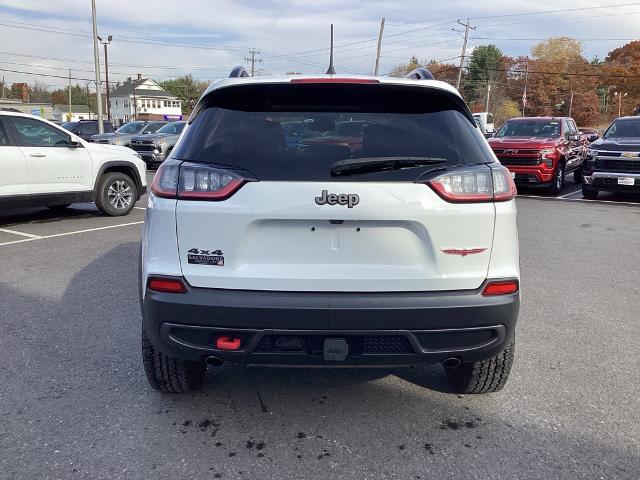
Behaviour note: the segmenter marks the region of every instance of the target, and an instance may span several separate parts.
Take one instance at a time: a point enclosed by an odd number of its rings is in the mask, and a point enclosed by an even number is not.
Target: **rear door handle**
[[[32,157],[39,158],[46,157],[46,155],[45,153],[37,152],[35,153],[30,153],[29,155]]]

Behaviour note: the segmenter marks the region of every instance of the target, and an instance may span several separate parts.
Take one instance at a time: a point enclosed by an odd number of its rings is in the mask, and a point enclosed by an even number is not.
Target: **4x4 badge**
[[[329,194],[327,190],[323,190],[320,197],[315,197],[315,203],[319,205],[326,205],[324,204],[333,205],[346,205],[350,208],[352,208],[359,203],[359,195],[355,194]]]

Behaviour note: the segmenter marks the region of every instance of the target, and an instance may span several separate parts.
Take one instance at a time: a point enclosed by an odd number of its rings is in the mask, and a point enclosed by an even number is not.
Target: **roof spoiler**
[[[433,80],[434,78],[430,71],[423,67],[418,67],[413,70],[405,76],[405,78],[417,80]]]
[[[229,76],[229,78],[248,77],[249,77],[249,74],[246,69],[242,66],[237,66],[232,69],[232,70]]]

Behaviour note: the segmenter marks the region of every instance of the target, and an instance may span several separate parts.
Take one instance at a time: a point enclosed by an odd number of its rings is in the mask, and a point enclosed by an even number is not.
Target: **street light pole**
[[[105,66],[105,75],[106,83],[105,81],[106,89],[106,103],[107,119],[109,122],[111,121],[110,112],[111,105],[110,104],[109,78],[108,65],[108,58],[107,47],[111,42],[113,37],[110,34],[107,38],[107,41],[103,41],[100,36],[97,37],[99,41],[103,44],[104,48]]]
[[[98,39],[97,31],[96,8],[95,0],[92,0],[92,15],[93,33],[94,55],[95,72],[96,82],[97,115],[98,119],[98,131],[100,135],[104,133],[103,117],[102,102],[100,73]]]

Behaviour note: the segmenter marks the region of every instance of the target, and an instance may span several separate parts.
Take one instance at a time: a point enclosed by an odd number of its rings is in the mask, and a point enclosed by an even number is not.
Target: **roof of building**
[[[119,86],[109,94],[112,97],[123,97],[134,95],[134,88],[135,90],[135,95],[141,97],[159,97],[176,99],[177,97],[162,89],[158,90],[145,88],[139,88],[142,84],[151,79],[145,78],[138,80],[132,80],[131,83],[125,83]]]
[[[56,104],[58,105],[54,105],[54,107],[58,107],[61,111],[65,112],[78,113],[90,113],[91,111],[88,105],[76,105],[72,104],[69,108],[69,104]]]

